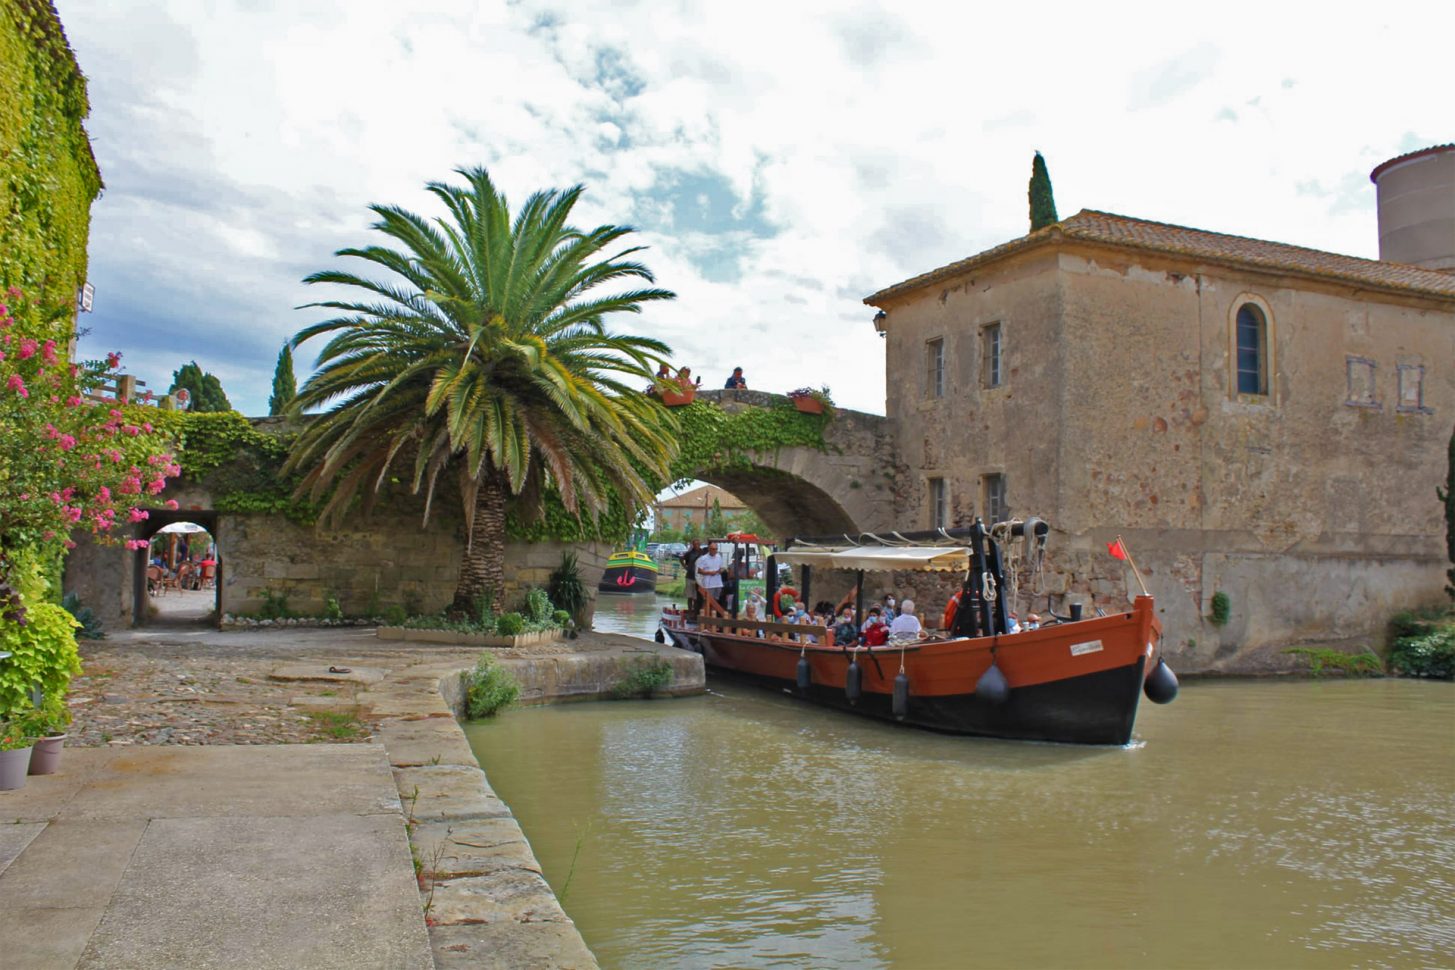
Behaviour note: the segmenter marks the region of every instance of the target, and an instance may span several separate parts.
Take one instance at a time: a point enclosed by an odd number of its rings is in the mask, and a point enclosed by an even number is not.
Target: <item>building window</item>
[[[1001,324],[997,322],[983,327],[981,331],[982,371],[982,385],[987,388],[998,388],[1003,384],[1002,353],[1002,331]]]
[[[930,478],[928,482],[929,488],[930,528],[944,528],[948,526],[948,498],[946,484],[944,478]]]
[[[998,473],[984,475],[983,483],[983,506],[985,520],[988,525],[1007,520],[1006,484],[1005,475]]]
[[[1262,311],[1255,304],[1247,303],[1239,308],[1236,320],[1236,342],[1237,388],[1239,394],[1267,396],[1268,392],[1268,326]]]
[[[1398,399],[1396,411],[1404,413],[1432,413],[1432,409],[1425,407],[1423,399],[1423,385],[1424,369],[1423,365],[1401,364],[1397,366]]]
[[[1376,398],[1376,366],[1375,361],[1362,357],[1348,356],[1346,360],[1346,377],[1347,385],[1346,404],[1353,407],[1378,408],[1379,404]]]
[[[944,343],[943,337],[926,342],[926,382],[927,396],[931,398],[940,398],[944,396],[944,374],[945,366]]]

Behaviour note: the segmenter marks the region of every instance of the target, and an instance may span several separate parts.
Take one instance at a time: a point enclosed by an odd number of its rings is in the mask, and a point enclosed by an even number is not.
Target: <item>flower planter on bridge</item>
[[[381,639],[454,645],[512,648],[550,642],[561,639],[565,633],[561,629],[523,633],[512,636],[490,636],[446,630],[418,629],[402,627],[381,626],[376,629],[376,636]]]
[[[694,402],[696,395],[696,387],[688,385],[679,391],[665,390],[661,391],[661,399],[663,404],[669,407],[685,406]]]

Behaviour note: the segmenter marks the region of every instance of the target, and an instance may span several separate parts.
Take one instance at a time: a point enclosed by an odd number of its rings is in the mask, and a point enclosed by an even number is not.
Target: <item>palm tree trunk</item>
[[[474,614],[476,599],[483,594],[489,594],[496,609],[502,608],[504,596],[504,555],[506,539],[506,500],[507,484],[499,474],[490,473],[483,478],[475,498],[475,506],[468,544],[462,559],[459,582],[450,609]]]

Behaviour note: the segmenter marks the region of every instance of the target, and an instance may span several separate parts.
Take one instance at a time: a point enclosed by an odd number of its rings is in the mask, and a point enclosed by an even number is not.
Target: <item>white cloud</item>
[[[99,303],[87,352],[119,345],[155,386],[189,358],[220,374],[235,402],[249,412],[264,409],[278,345],[316,315],[292,308],[315,297],[299,278],[334,263],[333,250],[368,241],[369,201],[434,211],[421,186],[461,165],[486,164],[517,202],[535,188],[587,183],[580,222],[631,222],[644,230],[649,264],[680,300],[618,323],[664,337],[712,383],[741,363],[757,388],[829,384],[848,407],[883,408],[883,354],[862,295],[1025,232],[1030,152],[1046,153],[1063,216],[1085,207],[1373,256],[1377,238],[1368,170],[1391,154],[1450,138],[1445,48],[1455,21],[1449,6],[1391,3],[1351,17],[1267,4],[1227,5],[1199,20],[1168,16],[1165,4],[1057,5],[680,4],[600,0],[479,4],[352,2],[289,4],[59,0],[61,14],[91,86],[91,131],[109,190],[95,208],[91,252]],[[673,188],[684,185],[707,203],[688,220]]]

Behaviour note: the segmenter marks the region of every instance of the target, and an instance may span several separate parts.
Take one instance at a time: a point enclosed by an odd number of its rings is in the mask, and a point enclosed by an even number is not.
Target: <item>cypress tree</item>
[[[297,389],[293,366],[293,361],[290,344],[285,342],[278,357],[273,378],[272,392],[269,402],[269,415],[276,416],[284,413],[296,395]]]
[[[1029,203],[1030,227],[1032,232],[1053,224],[1059,221],[1055,205],[1051,181],[1046,164],[1040,152],[1036,151],[1033,160],[1032,173],[1029,183]]]
[[[190,410],[195,413],[228,411],[232,409],[218,378],[209,372],[204,373],[196,361],[192,361],[175,371],[173,382],[167,393],[174,394],[179,388],[187,388],[191,399]]]

